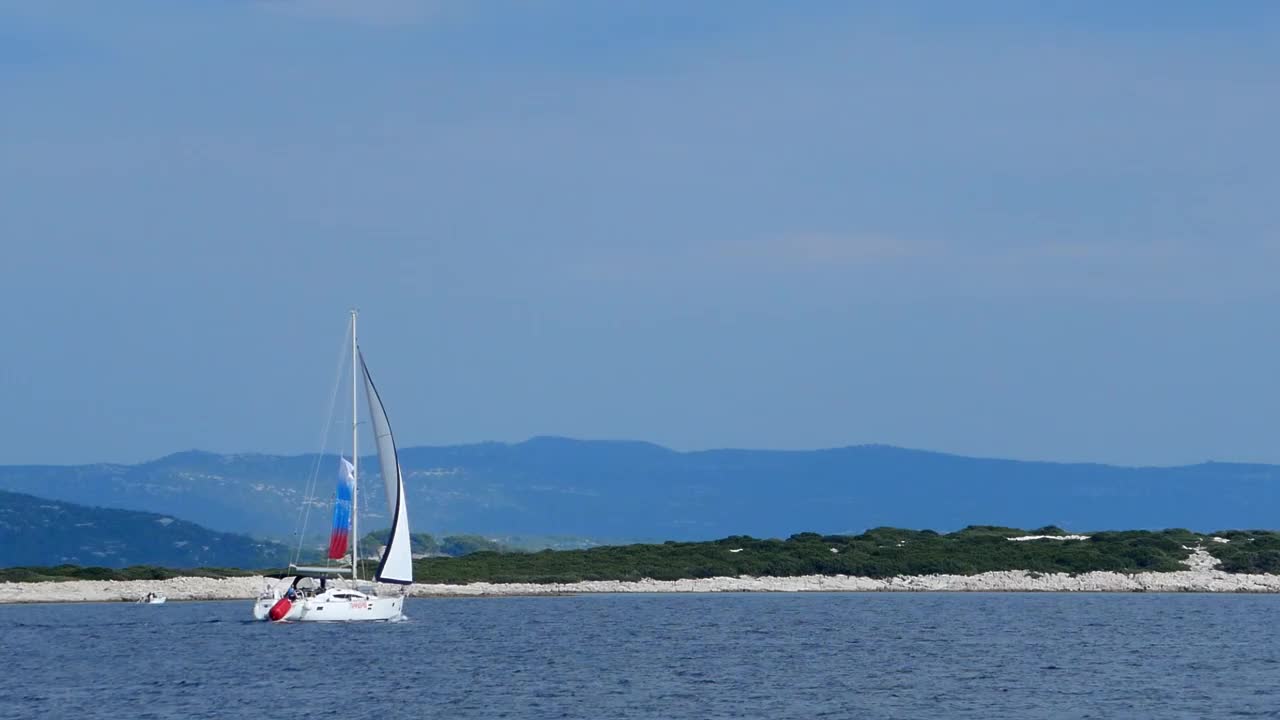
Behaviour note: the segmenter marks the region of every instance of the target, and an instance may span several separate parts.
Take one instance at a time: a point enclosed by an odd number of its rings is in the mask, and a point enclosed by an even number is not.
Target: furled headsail
[[[352,523],[352,514],[353,490],[355,479],[353,463],[340,456],[339,474],[333,511],[333,520],[327,558],[332,559],[341,559],[346,557]]]
[[[381,471],[384,482],[391,524],[389,537],[377,571],[377,579],[382,582],[404,584],[413,583],[413,569],[404,485],[390,424],[361,352],[360,362]]]

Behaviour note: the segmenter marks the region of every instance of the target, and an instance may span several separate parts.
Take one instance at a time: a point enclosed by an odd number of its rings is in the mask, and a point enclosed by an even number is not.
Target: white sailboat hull
[[[348,590],[334,590],[314,596],[299,596],[290,602],[289,610],[277,621],[288,622],[333,622],[392,621],[402,619],[404,596],[386,596],[370,595]],[[270,620],[270,610],[282,599],[278,592],[258,598],[253,609],[253,615],[256,620]]]

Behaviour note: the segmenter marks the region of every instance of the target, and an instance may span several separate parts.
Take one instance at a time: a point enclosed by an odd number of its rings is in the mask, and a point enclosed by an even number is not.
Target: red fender
[[[292,602],[286,596],[275,603],[269,611],[268,616],[271,621],[279,621],[287,615],[292,606]]]

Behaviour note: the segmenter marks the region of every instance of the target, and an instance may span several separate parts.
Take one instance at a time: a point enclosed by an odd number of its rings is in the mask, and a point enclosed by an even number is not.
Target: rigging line
[[[324,460],[336,406],[336,400],[345,366],[345,346],[350,332],[344,336],[343,344],[339,351],[336,374],[332,387],[328,413],[321,431],[320,451],[313,462],[310,477],[305,487],[303,504],[299,511],[300,519],[298,523],[300,530],[298,537],[298,543],[295,553],[295,564],[299,563],[303,544],[305,542],[310,512],[315,496],[320,466]]]
[[[346,349],[350,336],[350,328],[347,329],[339,350],[336,373],[332,387],[327,416],[321,431],[320,451],[313,462],[310,477],[305,486],[303,504],[299,511],[299,518],[295,524],[298,540],[294,556],[294,564],[300,564],[302,546],[305,540],[312,500],[318,480],[320,466],[324,458],[335,412],[338,392],[346,366]]]

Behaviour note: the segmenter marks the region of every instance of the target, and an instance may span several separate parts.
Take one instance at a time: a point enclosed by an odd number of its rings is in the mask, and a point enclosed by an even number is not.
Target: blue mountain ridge
[[[853,532],[880,525],[951,530],[974,523],[1034,527],[1052,524],[1078,530],[1184,527],[1201,530],[1275,527],[1280,516],[1280,466],[1213,462],[1179,467],[1130,467],[975,458],[877,445],[802,451],[740,450],[675,451],[648,443],[539,437],[524,442],[402,448],[399,455],[406,482],[412,528],[418,532],[581,536],[603,539],[706,539],[738,534],[781,538],[798,531]],[[315,476],[318,501],[310,513],[309,532],[323,530],[337,465],[336,456],[225,455],[190,450],[138,465],[0,466],[0,489],[79,503],[169,514],[212,528],[274,538],[289,537],[295,529],[308,480]],[[362,504],[370,513],[361,522],[369,529],[385,526],[385,507],[373,457],[362,457]]]

